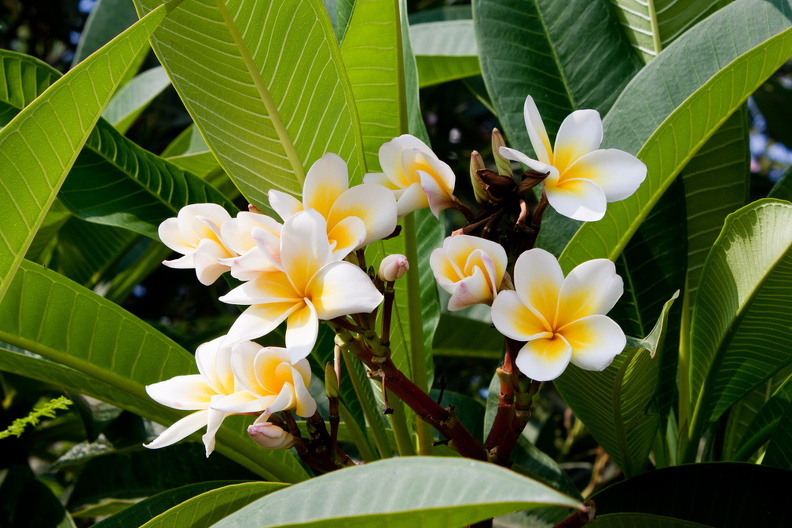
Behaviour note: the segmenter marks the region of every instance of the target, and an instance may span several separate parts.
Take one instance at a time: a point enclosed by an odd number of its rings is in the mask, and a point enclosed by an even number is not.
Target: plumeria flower
[[[313,209],[307,209],[292,216],[284,222],[280,239],[270,235],[263,229],[253,228],[253,237],[260,249],[275,267],[275,271],[261,273],[254,279],[239,286],[219,299],[230,304],[250,305],[230,328],[226,345],[260,337],[272,331],[283,321],[287,320],[286,341],[293,363],[307,356],[316,342],[318,331],[318,321],[356,313],[369,313],[381,303],[383,297],[363,271],[352,263],[335,260],[327,238],[326,223],[323,217]]]
[[[220,347],[223,336],[198,347],[195,354],[196,363],[200,374],[176,376],[172,379],[146,386],[146,390],[150,397],[161,404],[175,409],[196,411],[174,423],[153,441],[145,446],[153,449],[169,446],[181,440],[206,426],[207,432],[202,437],[208,457],[215,448],[215,435],[225,417],[230,414],[211,408],[212,402],[227,396],[235,395],[239,398],[250,398],[236,382],[232,370],[232,349],[228,347]]]
[[[258,419],[255,423],[248,427],[248,435],[260,446],[267,449],[287,449],[291,447],[295,444],[297,439],[290,433],[284,430],[280,427],[269,422],[259,422]]]
[[[390,254],[383,258],[378,271],[378,275],[381,280],[387,282],[393,282],[404,276],[409,269],[409,263],[406,256],[399,254]]]
[[[504,278],[507,264],[507,256],[504,248],[498,243],[478,237],[462,235],[445,238],[442,248],[435,249],[430,256],[430,266],[439,285],[452,296],[449,301],[448,309],[452,311],[460,310],[476,304],[492,304]]]
[[[303,201],[301,202],[290,195],[276,190],[270,190],[268,195],[271,206],[284,221],[298,212],[306,208],[314,209],[322,215],[327,223],[327,237],[333,247],[333,254],[336,259],[342,259],[353,250],[392,234],[395,229],[397,220],[396,203],[392,193],[380,185],[364,184],[349,188],[347,164],[336,154],[328,153],[313,164],[307,173],[303,188]]]
[[[436,217],[441,210],[454,206],[456,200],[453,194],[455,183],[455,175],[449,166],[440,160],[422,140],[410,135],[402,135],[382,145],[379,150],[379,161],[384,173],[370,173],[365,175],[364,182],[382,185],[393,192],[397,200],[399,217],[421,208],[429,207]]]
[[[598,112],[594,110],[578,110],[569,115],[562,123],[557,134],[554,149],[550,144],[542,119],[532,98],[528,95],[524,108],[524,116],[531,143],[538,160],[533,159],[518,151],[505,147],[500,147],[500,154],[510,160],[518,161],[539,173],[549,173],[543,184],[548,203],[560,214],[577,220],[595,221],[603,218],[607,203],[623,200],[633,194],[646,177],[647,167],[634,156],[618,149],[599,149],[603,135],[602,123]]]
[[[261,251],[253,238],[253,228],[260,228],[266,232],[272,237],[279,238],[281,233],[282,225],[271,217],[259,213],[245,212],[239,212],[236,218],[226,221],[221,227],[221,233],[222,239],[229,250],[239,255],[238,257],[219,259],[220,264],[228,266],[233,277],[243,281],[251,280],[257,277],[259,273],[277,270],[272,263]]]
[[[187,205],[180,210],[177,217],[167,219],[160,224],[158,231],[160,238],[165,245],[184,256],[178,259],[163,262],[166,266],[183,269],[195,268],[198,279],[203,285],[211,285],[223,272],[230,270],[229,266],[219,263],[217,259],[234,258],[238,255],[227,248],[221,238],[221,226],[231,218],[228,212],[220,205],[209,203]]]
[[[624,349],[626,338],[619,325],[605,315],[612,308],[623,293],[623,280],[616,274],[614,264],[606,259],[596,259],[580,264],[565,278],[556,258],[548,252],[537,248],[524,252],[515,262],[514,277],[515,291],[501,291],[492,305],[492,320],[499,332],[513,340],[527,342],[518,353],[515,364],[527,376],[538,381],[547,381],[557,378],[570,362],[584,370],[601,371]]]
[[[246,392],[231,394],[224,398],[218,398],[212,404],[212,408],[228,413],[262,413],[253,425],[261,426],[273,413],[293,409],[300,416],[307,417],[316,413],[317,403],[307,390],[311,379],[311,370],[307,359],[302,359],[292,364],[290,353],[286,348],[274,347],[263,347],[251,342],[245,342],[234,348],[232,359],[232,368],[237,381]]]

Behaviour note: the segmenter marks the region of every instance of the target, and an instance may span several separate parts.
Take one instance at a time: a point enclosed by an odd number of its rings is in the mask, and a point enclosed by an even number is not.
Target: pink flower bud
[[[287,449],[293,446],[297,439],[292,434],[285,431],[280,427],[268,422],[261,422],[259,423],[254,423],[248,427],[248,433],[253,440],[259,445],[267,449]]]
[[[398,254],[393,254],[385,257],[382,261],[379,270],[379,277],[384,281],[391,282],[402,277],[410,267],[406,256]]]

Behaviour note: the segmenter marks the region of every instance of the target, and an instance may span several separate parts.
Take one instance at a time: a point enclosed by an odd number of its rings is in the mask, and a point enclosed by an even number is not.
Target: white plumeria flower
[[[383,258],[378,271],[378,275],[380,279],[386,282],[393,282],[404,276],[409,269],[409,263],[406,256],[399,254],[390,254]]]
[[[273,271],[277,269],[267,257],[261,252],[253,238],[253,229],[258,228],[262,229],[274,237],[279,238],[281,233],[282,225],[271,217],[263,214],[248,212],[239,212],[236,218],[229,220],[222,225],[221,230],[222,239],[229,250],[241,256],[230,258],[220,259],[219,263],[230,267],[231,275],[239,280],[246,281],[254,279],[262,272]]]
[[[260,228],[254,228],[253,237],[258,246],[275,267],[275,271],[261,273],[254,279],[236,288],[219,299],[230,304],[250,305],[230,328],[226,344],[231,344],[263,336],[275,329],[282,321],[287,320],[286,343],[294,363],[307,356],[316,342],[318,331],[318,321],[356,313],[369,313],[382,302],[383,297],[363,271],[352,263],[335,260],[326,233],[326,222],[319,213],[311,209],[307,209],[292,216],[285,222],[279,239]]]
[[[258,419],[255,423],[248,427],[248,435],[260,446],[267,449],[287,449],[293,446],[296,442],[296,438],[290,433],[284,430],[280,427],[269,422],[258,422]]]
[[[217,259],[236,258],[237,254],[227,248],[221,237],[221,226],[231,218],[228,212],[219,205],[211,203],[187,205],[180,210],[177,217],[167,219],[160,224],[158,231],[161,241],[168,247],[184,256],[178,259],[163,262],[166,266],[182,269],[195,268],[198,279],[203,285],[211,285],[223,272],[230,270],[229,266],[219,263]]]
[[[237,381],[246,392],[232,394],[224,398],[218,398],[212,404],[212,408],[228,413],[262,413],[253,425],[264,423],[273,413],[293,409],[299,416],[308,417],[316,413],[317,405],[315,400],[308,391],[311,378],[311,370],[307,359],[302,359],[292,364],[290,353],[286,348],[274,347],[263,347],[251,342],[245,342],[234,348],[232,359],[232,368]]]
[[[390,235],[396,229],[397,215],[396,201],[391,192],[380,185],[364,184],[349,188],[347,164],[336,154],[328,153],[313,164],[307,173],[303,188],[303,198],[302,202],[288,194],[274,190],[269,191],[270,206],[285,220],[306,208],[314,209],[322,215],[327,223],[327,236],[333,248],[333,254],[336,259],[342,259],[355,249]]]
[[[580,264],[565,278],[556,258],[548,252],[537,248],[524,252],[515,262],[514,277],[515,291],[501,291],[492,305],[492,320],[499,332],[512,339],[525,342],[514,363],[527,376],[538,381],[546,381],[558,378],[570,362],[584,370],[601,371],[625,348],[626,338],[619,325],[605,315],[616,303],[623,292],[623,280],[616,274],[614,264],[606,259],[596,259]]]
[[[196,362],[200,374],[176,376],[172,379],[146,386],[146,390],[150,397],[161,404],[175,409],[196,411],[175,422],[153,441],[145,446],[152,449],[170,446],[206,426],[207,432],[202,437],[208,457],[215,448],[215,435],[225,417],[230,414],[210,408],[213,402],[224,397],[236,394],[238,398],[254,398],[245,393],[235,380],[232,368],[232,349],[228,347],[220,347],[223,336],[198,346],[195,355]]]
[[[364,182],[382,185],[392,191],[397,199],[398,209],[398,216],[402,217],[415,210],[429,207],[435,216],[442,210],[453,206],[456,200],[453,195],[455,184],[455,176],[451,168],[439,159],[425,143],[416,137],[404,134],[382,145],[379,150],[379,161],[384,173],[370,173],[365,175]]]
[[[524,116],[531,143],[538,159],[537,161],[516,150],[505,147],[500,147],[500,154],[507,159],[517,161],[540,173],[549,173],[543,183],[543,190],[550,205],[560,214],[580,221],[597,221],[603,217],[608,203],[622,200],[633,194],[646,177],[646,166],[632,155],[617,149],[599,149],[604,134],[599,113],[594,110],[578,110],[566,117],[559,128],[554,147],[552,147],[537,107],[532,98],[527,96],[524,108]]]
[[[498,243],[478,237],[465,235],[458,235],[445,238],[442,248],[435,249],[430,256],[430,266],[439,285],[452,296],[449,301],[448,309],[452,311],[460,310],[476,304],[492,304],[503,280],[507,264],[506,250]]]

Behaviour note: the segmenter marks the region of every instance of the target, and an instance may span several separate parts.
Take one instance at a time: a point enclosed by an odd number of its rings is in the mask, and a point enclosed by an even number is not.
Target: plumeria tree
[[[676,2],[475,0],[472,6],[428,10],[409,20],[406,1],[136,0],[128,22],[113,0],[100,1],[83,36],[75,66],[63,76],[35,58],[0,50],[0,206],[4,221],[0,227],[0,359],[6,403],[59,391],[78,409],[61,418],[66,429],[32,428],[16,443],[0,487],[4,497],[36,496],[40,509],[20,500],[0,508],[11,524],[74,526],[74,518],[109,526],[528,526],[728,526],[785,524],[789,492],[792,374],[790,250],[792,227],[789,183],[783,178],[767,196],[751,197],[745,102],[792,54],[792,5],[788,1]],[[188,349],[120,305],[161,263],[209,289],[225,315],[214,318],[206,339]],[[460,172],[432,150],[422,117],[418,88],[465,78],[501,121]],[[193,122],[160,156],[145,150],[123,135],[158,92],[172,84]],[[452,392],[433,370],[460,357],[481,358],[474,376],[491,381],[483,396]],[[43,458],[70,489],[66,508],[30,467],[31,455]],[[162,67],[137,73],[150,48]],[[26,421],[64,407],[57,399]],[[588,470],[581,477],[574,464],[582,449]],[[118,24],[112,41],[99,33]]]

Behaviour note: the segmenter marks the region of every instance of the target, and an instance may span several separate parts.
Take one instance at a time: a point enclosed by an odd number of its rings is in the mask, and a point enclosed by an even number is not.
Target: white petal
[[[240,391],[217,399],[212,402],[212,409],[226,413],[251,413],[260,412],[267,408],[270,403],[275,400],[275,395],[269,395],[262,397],[246,391]]]
[[[605,195],[601,188],[590,180],[582,179],[574,179],[561,181],[558,186],[545,185],[544,190],[550,205],[560,214],[576,220],[585,221],[597,221],[603,217],[606,209],[606,200]]]
[[[334,225],[327,234],[328,240],[333,248],[331,257],[335,260],[341,260],[354,250],[363,245],[366,237],[366,225],[361,219],[355,216],[349,216],[342,219]]]
[[[178,219],[174,218],[168,218],[161,223],[158,229],[158,234],[161,241],[169,248],[182,254],[191,253],[195,247],[194,240],[190,241],[184,237],[179,229]]]
[[[327,320],[344,315],[359,313],[371,313],[382,301],[383,297],[373,284],[366,273],[353,264],[344,261],[331,263],[321,269],[312,280],[308,290],[310,300],[315,308],[319,319]]]
[[[429,206],[428,200],[426,194],[420,184],[417,182],[405,188],[402,194],[398,197],[397,204],[397,210],[399,218],[403,217],[415,210],[421,209]]]
[[[303,204],[296,198],[283,192],[275,190],[270,190],[268,194],[269,203],[273,210],[280,216],[282,220],[286,220],[298,212],[303,210]]]
[[[349,187],[347,165],[340,157],[332,153],[326,153],[323,157],[316,161],[310,168],[306,176],[303,188],[303,207],[316,209],[323,217],[327,218],[334,203]]]
[[[599,148],[603,133],[602,123],[599,113],[594,110],[578,110],[567,116],[562,123],[557,134],[553,152],[553,163],[563,174],[564,170],[581,157]]]
[[[428,146],[419,139],[410,135],[406,134],[396,138],[382,145],[379,150],[379,159],[382,169],[394,186],[398,188],[406,188],[417,181],[405,173],[403,163],[403,158],[405,150],[417,150],[423,152],[431,152]]]
[[[300,293],[295,291],[287,276],[282,272],[262,272],[255,279],[242,284],[218,299],[221,301],[230,304],[250,305],[257,304],[287,303],[291,304],[302,301]]]
[[[455,200],[446,188],[442,186],[429,174],[423,171],[417,171],[420,177],[421,183],[421,187],[426,195],[430,209],[436,218],[439,218],[439,212],[445,209],[453,208]]]
[[[592,152],[582,157],[568,169],[562,178],[585,178],[591,180],[602,189],[608,202],[620,201],[632,195],[645,179],[647,171],[645,164],[633,156],[623,151],[615,149],[606,149]]]
[[[622,352],[626,344],[626,337],[619,325],[605,315],[592,315],[569,324],[559,331],[570,344],[572,348],[572,355],[571,362],[580,368],[592,371],[601,371],[610,365],[616,355]]]
[[[515,289],[522,303],[544,321],[548,330],[552,328],[558,304],[559,294],[564,281],[563,272],[557,260],[551,253],[539,248],[534,248],[521,254],[515,263],[514,272]]]
[[[319,321],[313,304],[306,299],[303,305],[289,316],[287,320],[287,327],[285,335],[285,342],[292,363],[304,358],[310,354],[317,341]]]
[[[206,454],[207,458],[214,451],[215,445],[215,436],[225,418],[229,414],[212,409],[208,411],[207,429],[206,433],[202,436],[202,440],[205,446]]]
[[[198,239],[203,238],[211,238],[220,236],[220,227],[227,221],[231,219],[230,215],[222,206],[212,203],[204,203],[200,204],[191,204],[184,207],[180,210],[177,217],[181,233],[186,237],[192,234]]]
[[[279,271],[269,258],[265,257],[259,247],[254,247],[241,256],[236,258],[219,260],[220,263],[229,266],[231,275],[235,278],[242,281],[248,281],[253,280],[258,277],[261,273]]]
[[[525,344],[518,354],[515,363],[519,370],[531,379],[538,381],[547,381],[552,380],[560,376],[569,364],[572,354],[572,349],[562,336],[557,335],[553,338],[543,338],[532,340]]]
[[[317,402],[310,393],[300,373],[295,368],[293,378],[295,402],[295,411],[299,416],[306,417],[312,416],[317,410]]]
[[[286,371],[291,371],[292,367],[288,348],[278,347],[264,347],[256,355],[253,363],[250,368],[254,372],[256,388],[253,392],[261,396],[268,395],[274,395],[279,393],[284,382],[292,380],[290,376],[283,373]]]
[[[557,327],[587,316],[597,314],[604,314],[611,310],[623,293],[623,280],[616,272],[614,263],[606,259],[594,259],[581,264],[571,271],[565,280],[559,298],[559,307]]]
[[[227,252],[226,248],[214,240],[205,238],[201,240],[198,246],[192,256],[196,271],[196,274],[200,282],[205,285],[212,285],[222,274],[230,269],[230,267],[219,262],[219,260],[235,256]]]
[[[532,146],[537,156],[538,160],[546,164],[551,164],[552,154],[552,149],[544,124],[537,107],[531,96],[527,96],[524,106],[524,118],[526,126]]]
[[[193,250],[190,250],[190,253],[181,257],[180,258],[168,261],[163,261],[163,265],[176,269],[194,269],[195,265],[193,261]]]
[[[282,232],[278,235],[264,229],[253,227],[251,234],[256,246],[265,259],[269,261],[274,268],[283,271],[281,256],[281,240]]]
[[[550,179],[553,175],[553,173],[558,174],[558,171],[553,166],[543,162],[535,160],[531,158],[519,151],[504,146],[500,146],[499,151],[500,155],[509,160],[520,162],[533,170],[542,173],[546,173],[550,172],[552,174],[547,178]]]
[[[200,374],[177,376],[173,378],[146,386],[146,391],[152,399],[163,405],[176,409],[187,410],[207,409],[212,396],[217,394]]]
[[[471,275],[466,277],[454,285],[454,290],[449,300],[448,307],[449,311],[457,311],[478,304],[491,304],[494,298],[494,293],[491,289],[487,276],[480,268],[476,268]]]
[[[262,347],[256,343],[249,341],[244,341],[232,347],[232,369],[238,385],[243,390],[254,394],[258,394],[260,390],[259,382],[256,377],[255,362],[257,356],[262,349]]]
[[[505,336],[518,341],[526,341],[537,338],[553,336],[547,325],[521,302],[517,294],[513,291],[502,291],[497,296],[492,305],[491,315],[493,323],[497,330]]]
[[[316,272],[323,266],[332,260],[331,248],[327,239],[327,228],[326,221],[318,212],[308,209],[297,214],[288,219],[284,224],[281,241],[281,263],[289,279],[298,293],[304,292],[307,285]]]
[[[298,304],[278,303],[267,305],[255,305],[251,306],[242,313],[232,326],[223,342],[223,346],[229,346],[243,341],[255,339],[264,336],[272,331],[296,309],[301,305]]]
[[[169,446],[183,439],[199,430],[207,425],[209,410],[202,410],[190,414],[175,422],[154,440],[148,444],[144,444],[144,447],[155,449]]]
[[[399,189],[387,176],[385,173],[368,173],[364,175],[363,182],[365,184],[373,184],[380,185],[384,187],[392,192]]]
[[[360,218],[366,226],[366,236],[362,244],[367,244],[373,241],[381,239],[391,234],[395,230],[397,219],[397,204],[392,192],[381,185],[371,184],[363,184],[352,187],[341,195],[333,206],[328,218],[328,225],[334,225],[342,219],[351,216]]]
[[[222,348],[220,345],[226,336],[221,336],[209,342],[204,343],[197,347],[195,354],[195,359],[200,373],[212,389],[218,394],[229,394],[234,392],[234,377],[231,365],[231,348]]]
[[[252,237],[252,231],[255,226],[269,232],[279,238],[282,225],[272,218],[263,214],[242,211],[236,217],[223,224],[221,231],[222,240],[227,247],[240,255],[244,254],[254,247],[255,243]]]

